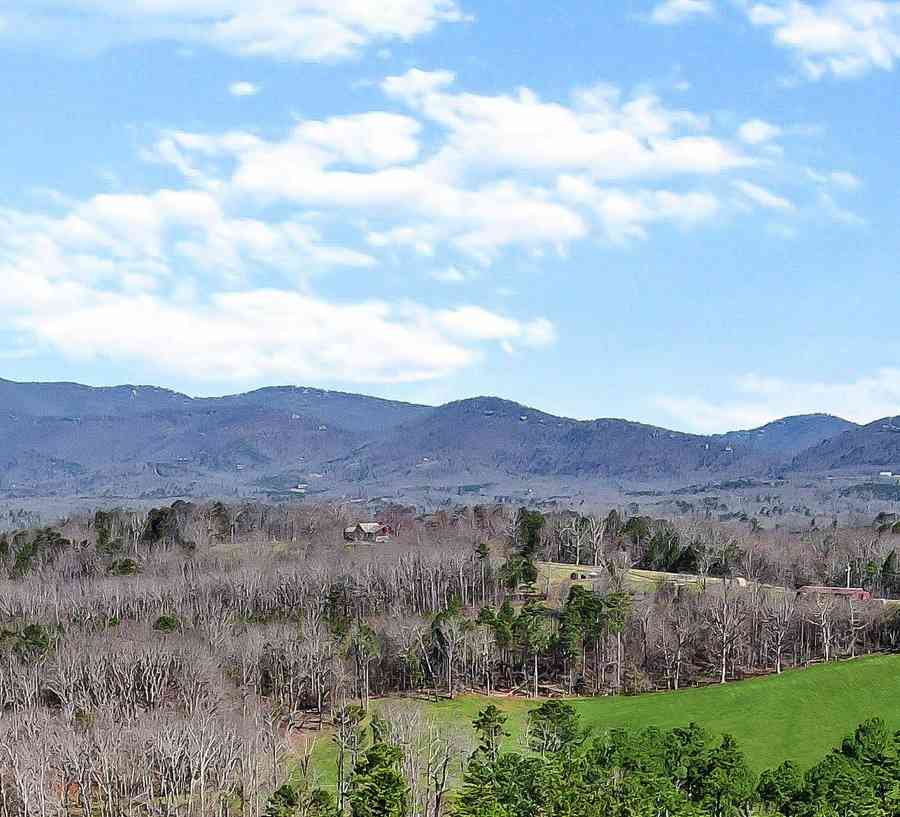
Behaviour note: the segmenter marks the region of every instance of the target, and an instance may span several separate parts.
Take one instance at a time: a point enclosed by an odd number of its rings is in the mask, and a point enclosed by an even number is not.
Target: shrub
[[[168,633],[175,632],[181,627],[181,623],[177,617],[172,615],[162,615],[154,622],[153,629],[159,632]]]
[[[131,576],[140,573],[140,567],[137,562],[129,558],[115,560],[109,567],[109,573],[116,576]]]

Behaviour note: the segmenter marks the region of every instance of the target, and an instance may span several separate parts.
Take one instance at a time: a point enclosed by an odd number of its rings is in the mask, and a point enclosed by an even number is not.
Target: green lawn
[[[716,736],[729,731],[739,740],[753,769],[759,771],[790,759],[806,767],[819,759],[862,721],[875,716],[883,718],[891,729],[900,729],[900,656],[878,656],[788,672],[779,677],[773,676],[718,686],[644,695],[573,700],[585,724],[597,730],[619,727],[638,729],[651,725],[669,729],[695,721]],[[510,748],[518,746],[525,715],[535,702],[523,699],[462,696],[455,700],[426,704],[427,711],[454,728],[465,728],[483,706],[491,702],[509,714]],[[328,738],[324,736],[317,750],[317,765],[325,779],[333,774],[327,766],[334,754]],[[422,705],[409,702],[397,701],[398,705]]]

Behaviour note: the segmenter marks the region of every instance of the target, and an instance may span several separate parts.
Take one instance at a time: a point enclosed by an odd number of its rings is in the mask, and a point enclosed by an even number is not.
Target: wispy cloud
[[[854,191],[862,187],[862,181],[858,176],[851,172],[847,171],[821,171],[808,168],[807,173],[810,179],[822,185],[833,186],[846,191]]]
[[[243,57],[301,61],[333,61],[352,57],[371,46],[395,40],[409,41],[443,24],[463,21],[467,17],[453,0],[382,0],[376,3],[353,0],[287,0],[262,4],[254,0],[181,0],[172,3],[155,0],[46,0],[37,4],[19,3],[4,27],[0,27],[0,36],[50,39],[62,47],[107,47],[129,42],[158,39],[179,42],[190,46],[200,44]],[[72,12],[78,15],[78,38],[71,38]]]
[[[773,193],[765,188],[755,184],[742,180],[735,180],[733,183],[734,187],[738,190],[748,199],[754,203],[762,207],[775,210],[790,211],[796,209],[793,203],[783,197]]]
[[[777,137],[781,134],[782,129],[778,126],[760,119],[753,119],[742,124],[739,129],[738,134],[741,140],[746,143],[752,145],[757,145],[766,143]]]
[[[795,381],[756,374],[748,374],[736,380],[733,385],[736,396],[730,399],[711,400],[695,396],[667,395],[658,397],[656,403],[671,417],[674,424],[696,432],[713,433],[757,427],[778,418],[802,414],[827,412],[862,424],[900,413],[900,369],[885,368],[868,375],[844,382]]]
[[[775,44],[794,52],[806,77],[816,80],[828,75],[838,78],[855,77],[876,69],[893,70],[900,56],[900,3],[893,0],[830,0],[816,5],[798,0],[781,0],[777,2],[756,3],[748,7],[749,18],[755,25],[772,29]]]
[[[252,133],[169,133],[159,142],[154,157],[176,167],[190,183],[241,197],[367,216],[366,242],[372,248],[406,250],[430,259],[446,248],[467,255],[477,265],[490,265],[501,252],[515,248],[563,253],[568,245],[595,233],[615,241],[648,236],[651,226],[667,223],[690,229],[710,220],[718,209],[716,193],[703,188],[741,168],[755,166],[761,159],[712,128],[706,115],[666,106],[657,96],[643,91],[629,96],[607,85],[578,90],[569,104],[543,100],[527,87],[512,94],[482,95],[456,90],[452,72],[414,69],[381,83],[387,99],[406,108],[407,114],[373,111],[299,123],[286,138],[266,140]],[[676,190],[673,179],[683,188],[695,183],[701,190]]]
[[[763,177],[771,165],[705,113],[671,106],[645,89],[629,94],[605,84],[580,89],[564,101],[546,101],[526,87],[512,93],[478,94],[459,89],[451,72],[412,70],[382,82],[385,110],[367,110],[319,119],[300,119],[278,137],[245,131],[163,133],[143,157],[175,170],[182,180],[152,192],[101,194],[78,201],[57,197],[41,211],[0,210],[0,316],[30,345],[48,346],[69,357],[143,362],[151,371],[200,379],[331,379],[354,383],[428,380],[461,371],[491,351],[550,347],[558,336],[552,314],[515,314],[481,304],[473,286],[466,304],[439,302],[461,291],[447,287],[427,306],[418,298],[325,297],[319,293],[321,276],[376,270],[387,260],[412,259],[445,284],[484,278],[501,259],[563,257],[571,244],[593,237],[623,245],[648,239],[663,226],[689,231],[715,222],[736,173],[751,168]],[[744,182],[743,193],[770,207],[782,201],[774,194]]]
[[[509,349],[550,344],[555,336],[552,324],[544,318],[523,321],[473,304],[435,310],[408,300],[390,304],[377,298],[335,302],[312,293],[307,286],[265,286],[262,265],[287,273],[304,253],[311,262],[347,267],[371,262],[366,256],[323,243],[317,233],[298,220],[274,224],[226,217],[209,193],[162,191],[151,196],[99,196],[56,218],[9,211],[0,212],[0,273],[6,285],[0,296],[0,314],[20,338],[71,359],[140,363],[154,372],[189,377],[196,380],[335,379],[355,383],[420,381],[448,375],[475,363],[489,343]]]
[[[461,284],[470,280],[470,276],[458,267],[453,265],[439,269],[434,270],[429,274],[432,279],[441,283],[450,284]]]
[[[257,95],[261,89],[259,85],[246,81],[238,81],[230,84],[228,90],[231,95],[237,97],[248,97]]]
[[[662,25],[673,25],[681,23],[693,18],[712,15],[715,9],[713,0],[665,0],[656,5],[650,13],[651,22]]]

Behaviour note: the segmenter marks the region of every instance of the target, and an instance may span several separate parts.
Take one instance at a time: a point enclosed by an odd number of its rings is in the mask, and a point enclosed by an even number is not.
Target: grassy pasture
[[[760,771],[790,759],[806,768],[818,760],[862,721],[875,716],[883,718],[891,729],[900,729],[900,656],[877,656],[789,671],[781,676],[773,676],[715,686],[626,697],[573,699],[584,723],[596,732],[617,727],[640,729],[650,726],[669,728],[696,722],[713,734],[731,733],[737,738],[754,770]],[[467,729],[480,709],[492,702],[509,715],[507,744],[510,749],[521,748],[521,738],[527,712],[536,702],[526,699],[467,695],[432,703],[397,699],[379,701],[378,706],[417,706],[451,729]],[[316,749],[316,765],[327,782],[333,779],[334,748],[328,736],[323,735]]]
[[[595,571],[602,575],[602,568],[546,562],[537,562],[538,578],[534,585],[539,591],[546,594],[549,602],[556,604],[561,603],[566,596],[568,587],[577,584],[590,589],[596,580],[588,579],[571,579],[572,573],[587,573]],[[701,580],[699,576],[635,569],[631,569],[626,573],[625,584],[627,589],[636,593],[651,593],[664,584],[674,584],[698,589]],[[707,577],[706,582],[707,587],[714,590],[717,585],[721,586],[722,578]],[[772,592],[780,592],[782,588],[768,587]]]

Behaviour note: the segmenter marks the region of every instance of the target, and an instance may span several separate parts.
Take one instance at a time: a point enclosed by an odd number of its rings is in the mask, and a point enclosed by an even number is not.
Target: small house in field
[[[389,526],[376,522],[362,522],[345,528],[344,533],[345,540],[349,542],[364,542],[381,543],[389,540],[391,533]]]
[[[798,589],[799,596],[832,596],[846,598],[858,601],[867,602],[872,600],[872,594],[863,588],[850,588],[819,586],[805,586]]]

